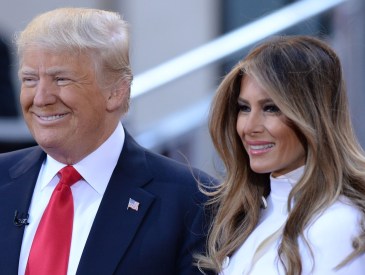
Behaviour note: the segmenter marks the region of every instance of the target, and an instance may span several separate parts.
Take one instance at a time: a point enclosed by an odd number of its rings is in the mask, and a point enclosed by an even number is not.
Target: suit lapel
[[[29,154],[15,165],[9,169],[9,181],[0,187],[0,199],[1,203],[0,216],[0,234],[7,237],[2,239],[0,246],[2,251],[6,251],[5,255],[2,256],[7,258],[7,260],[3,259],[1,261],[0,268],[2,273],[7,274],[16,274],[18,269],[18,265],[21,246],[24,230],[24,226],[17,227],[14,223],[14,214],[17,210],[20,216],[25,216],[28,212],[34,188],[39,172],[42,163],[44,159],[45,155],[40,148],[32,149],[32,150]],[[5,261],[6,265],[2,265]]]
[[[126,133],[126,137],[122,152],[107,188],[96,216],[83,252],[78,269],[77,274],[112,274],[131,243],[137,231],[155,198],[154,196],[143,189],[143,186],[152,180],[147,164],[144,150]],[[139,203],[138,210],[128,209],[129,198]]]

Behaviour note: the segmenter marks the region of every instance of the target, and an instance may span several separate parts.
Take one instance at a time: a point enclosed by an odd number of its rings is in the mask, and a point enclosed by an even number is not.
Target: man
[[[197,181],[208,182],[210,178],[202,173],[150,152],[139,146],[124,129],[119,120],[128,109],[132,77],[128,53],[128,35],[126,23],[115,13],[99,10],[75,8],[63,8],[44,13],[33,20],[19,36],[17,42],[20,64],[19,75],[21,82],[21,107],[26,122],[38,146],[0,155],[0,274],[76,274],[80,275],[139,274],[173,275],[178,274],[202,274],[193,264],[193,253],[202,252],[205,241],[206,219],[202,205],[204,198],[197,190]]]

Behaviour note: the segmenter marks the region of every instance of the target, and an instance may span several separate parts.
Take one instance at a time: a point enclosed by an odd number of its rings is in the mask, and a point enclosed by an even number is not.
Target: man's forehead
[[[92,61],[89,55],[85,54],[74,54],[66,52],[59,52],[55,53],[46,51],[30,51],[24,55],[22,61],[20,65],[20,72],[29,72],[42,71],[48,74],[53,74],[69,72],[77,71],[87,67],[89,71],[94,66],[89,66]]]

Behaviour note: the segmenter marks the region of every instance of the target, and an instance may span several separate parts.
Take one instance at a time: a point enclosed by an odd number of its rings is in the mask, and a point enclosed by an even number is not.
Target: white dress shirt
[[[97,149],[89,155],[73,166],[81,175],[82,179],[71,186],[74,203],[74,218],[68,270],[68,275],[75,275],[85,245],[101,201],[119,157],[124,143],[125,133],[120,122],[112,135]],[[24,275],[30,250],[38,225],[55,187],[59,181],[58,171],[66,165],[58,162],[48,155],[41,168],[35,187],[29,211],[29,224],[25,229],[21,250],[18,274]]]
[[[333,274],[340,275],[356,275],[365,274],[365,255],[360,256],[339,270],[334,269],[342,260],[352,252],[352,238],[356,236],[360,233],[359,223],[361,216],[360,211],[353,206],[347,200],[342,198],[327,209],[313,221],[304,231],[304,235],[309,242],[312,250],[315,261],[314,268],[312,258],[306,245],[302,239],[299,239],[299,249],[301,256],[303,268],[302,274],[328,275]],[[281,177],[270,179],[271,188],[271,192],[267,200],[268,206],[263,212],[259,224],[244,243],[230,258],[226,257],[221,275],[264,275],[285,275],[283,267],[278,258],[278,247],[281,240],[280,235],[269,244],[257,261],[253,265],[253,259],[260,244],[268,237],[281,228],[286,221],[288,216],[287,205],[288,196],[292,188],[297,182],[303,173],[305,167],[301,167]]]

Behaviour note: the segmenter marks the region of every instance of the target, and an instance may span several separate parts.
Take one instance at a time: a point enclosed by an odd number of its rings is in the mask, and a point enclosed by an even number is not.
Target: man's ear
[[[126,105],[127,106],[128,106],[129,100],[130,89],[126,82],[122,81],[124,82],[121,83],[109,92],[107,100],[107,109],[109,112],[113,112],[120,109],[124,109]]]

